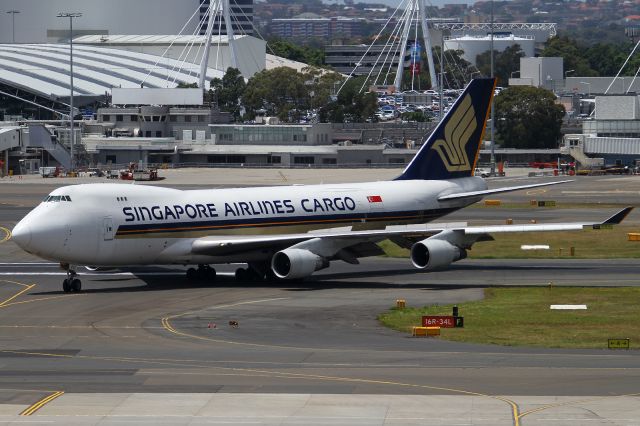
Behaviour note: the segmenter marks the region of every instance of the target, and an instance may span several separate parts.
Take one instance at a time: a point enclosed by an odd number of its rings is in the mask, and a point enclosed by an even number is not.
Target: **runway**
[[[28,256],[8,240],[0,244],[0,422],[34,421],[73,424],[122,424],[146,422],[156,424],[420,424],[637,424],[640,417],[640,355],[639,351],[559,350],[463,344],[432,339],[417,339],[380,327],[375,318],[402,297],[408,305],[445,304],[481,299],[486,285],[537,285],[638,286],[640,266],[636,260],[513,261],[509,260],[463,260],[445,272],[421,273],[413,269],[407,260],[367,259],[360,265],[336,265],[303,283],[256,284],[236,282],[231,276],[235,266],[220,268],[220,279],[213,283],[189,284],[182,268],[146,268],[108,273],[83,273],[83,293],[64,294],[61,290],[63,272],[55,265]],[[22,194],[8,192],[0,208],[0,226],[9,228],[51,188],[34,184]],[[553,220],[575,220],[566,214],[598,219],[613,209],[605,207],[595,209],[545,210]],[[477,221],[498,221],[494,210],[468,209]],[[619,202],[631,201],[634,194],[625,194]],[[522,220],[533,212],[522,208]],[[229,327],[229,321],[238,321],[238,328]],[[461,220],[461,211],[450,220]],[[509,208],[499,214],[514,214]]]

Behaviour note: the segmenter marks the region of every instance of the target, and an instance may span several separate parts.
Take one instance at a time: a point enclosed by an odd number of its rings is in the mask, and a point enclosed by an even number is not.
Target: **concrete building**
[[[229,123],[231,119],[230,113],[222,113],[214,109],[202,108],[180,108],[164,106],[143,106],[139,107],[119,108],[102,108],[97,111],[97,122],[87,122],[83,123],[88,133],[99,134],[106,136],[123,137],[172,138],[176,140],[199,140],[204,141],[211,138],[210,125],[214,123]]]
[[[337,72],[348,75],[356,68],[353,75],[366,75],[374,68],[373,72],[377,73],[382,67],[389,48],[385,49],[384,45],[375,45],[371,46],[363,45],[327,45],[325,48],[325,63]],[[391,61],[397,63],[399,56],[399,49],[392,49],[387,60],[387,64],[385,71]],[[393,75],[388,83],[393,85]],[[382,54],[383,58],[379,59]]]
[[[626,95],[607,95],[595,97],[595,111],[593,115],[582,121],[582,134],[569,134],[564,137],[562,149],[564,153],[572,156],[585,167],[594,167],[604,165],[615,165],[634,166],[640,164],[640,97],[634,93]]]
[[[282,38],[318,38],[331,39],[337,37],[349,38],[360,34],[365,20],[361,18],[341,17],[332,17],[328,18],[318,15],[310,13],[306,13],[292,18],[276,18],[271,21],[271,32],[275,35]]]
[[[12,17],[3,11],[8,10],[19,10],[15,17],[15,43],[55,43],[69,39],[69,19],[57,18],[58,12],[81,12],[83,16],[74,20],[74,35],[97,34],[101,35],[122,34],[177,34],[189,19],[200,7],[200,0],[112,0],[106,1],[90,0],[3,0],[0,17],[0,43],[12,43]],[[194,34],[197,24],[197,14],[182,34]],[[242,0],[236,0],[239,4]]]
[[[566,92],[580,93],[588,96],[601,95],[606,93],[611,94],[640,93],[640,79],[633,77],[589,77],[567,76],[564,88]]]
[[[444,42],[444,46],[445,50],[460,50],[464,51],[462,57],[472,64],[476,65],[476,57],[481,54],[490,50],[491,41],[489,35],[472,36],[470,35],[461,35],[463,36],[445,37]],[[526,56],[532,57],[535,52],[535,38],[532,36],[521,35],[517,36],[509,33],[495,33],[493,42],[494,50],[501,52],[507,48],[518,44]]]
[[[564,84],[564,79],[563,58],[559,57],[524,57],[520,59],[520,74],[519,78],[509,78],[509,86],[523,85],[528,86],[541,87],[553,91],[557,91],[563,88]]]
[[[236,145],[273,145],[306,146],[329,145],[333,142],[333,131],[331,123],[316,123],[318,124],[300,125],[251,125],[229,124],[214,124],[210,125],[211,140],[213,144]]]
[[[230,14],[232,22],[232,27],[235,35],[254,35],[253,21],[254,17],[254,11],[253,0],[231,0]],[[226,23],[218,17],[214,21],[213,34],[227,35]],[[210,0],[200,0],[200,19],[201,21],[210,5]],[[207,33],[208,23],[205,23],[200,30],[201,36]]]

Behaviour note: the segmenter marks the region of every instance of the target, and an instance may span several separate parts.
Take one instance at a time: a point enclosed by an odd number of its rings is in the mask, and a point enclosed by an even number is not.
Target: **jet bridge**
[[[20,146],[20,129],[17,127],[8,127],[6,128],[0,128],[0,176],[6,176],[8,173],[9,157],[8,159],[9,150]]]

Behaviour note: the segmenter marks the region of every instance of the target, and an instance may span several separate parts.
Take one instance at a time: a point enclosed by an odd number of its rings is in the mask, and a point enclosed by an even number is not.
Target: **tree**
[[[500,52],[494,50],[494,74],[498,81],[498,86],[506,86],[510,77],[512,72],[520,69],[520,58],[524,57],[525,55],[519,44],[514,44],[514,45],[507,47],[504,51]],[[491,75],[490,55],[490,51],[487,51],[477,56],[476,60],[477,66],[481,73],[485,75]]]
[[[241,107],[240,100],[246,88],[245,80],[240,71],[235,68],[229,67],[224,75],[222,79],[216,78],[212,79],[210,87],[217,102],[221,110],[232,113],[236,121],[240,116]]]
[[[324,50],[307,46],[299,46],[289,41],[277,38],[274,38],[268,41],[269,46],[275,55],[288,59],[319,67],[323,65],[324,61]]]
[[[564,106],[556,103],[554,94],[549,90],[526,86],[512,86],[502,91],[495,99],[495,112],[497,141],[503,146],[509,148],[533,149],[540,148],[556,148],[561,134],[560,130],[565,111]]]
[[[337,99],[320,109],[320,121],[325,122],[341,122],[346,120],[356,122],[362,122],[368,119],[373,119],[377,108],[377,97],[375,93],[365,92],[361,92],[361,88],[367,76],[362,76],[357,78],[353,78],[346,82],[338,94]]]
[[[242,101],[250,116],[255,114],[255,110],[265,109],[268,115],[276,115],[284,121],[299,120],[298,111],[310,109],[311,98],[306,75],[288,67],[279,67],[269,70],[264,70],[254,75],[249,81],[242,97]]]
[[[590,66],[599,76],[615,76],[631,51],[632,48],[628,45],[598,43],[585,50],[584,55]],[[640,56],[634,55],[620,75],[633,76],[640,65]]]
[[[579,76],[597,76],[597,72],[592,69],[589,63],[584,57],[584,48],[580,47],[575,40],[570,39],[566,36],[557,36],[548,40],[540,56],[547,57],[560,57],[564,58],[564,69],[567,70],[571,69],[575,70],[574,75]]]
[[[464,51],[450,49],[444,51],[444,74],[443,78],[444,86],[449,88],[458,89],[464,88],[470,79],[473,72],[473,65],[463,58]],[[436,46],[433,50],[433,55],[436,59],[435,70],[438,76],[440,73],[440,47]]]

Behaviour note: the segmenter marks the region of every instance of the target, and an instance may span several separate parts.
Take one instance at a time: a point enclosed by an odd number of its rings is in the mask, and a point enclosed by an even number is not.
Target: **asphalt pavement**
[[[546,285],[637,286],[640,266],[636,260],[463,260],[445,272],[421,273],[403,259],[366,259],[359,265],[337,264],[304,282],[267,284],[237,282],[232,276],[236,264],[219,268],[219,281],[196,284],[186,281],[183,268],[149,267],[107,272],[82,272],[83,292],[67,294],[60,291],[64,272],[56,265],[34,258],[19,250],[0,227],[0,422],[34,421],[73,424],[123,424],[143,422],[157,424],[424,424],[640,424],[640,355],[639,351],[567,350],[465,344],[432,339],[418,339],[381,327],[375,318],[401,298],[410,306],[457,303],[481,299],[487,286]],[[640,177],[612,177],[584,178],[536,192],[499,196],[506,203],[545,198],[576,204],[568,209],[498,208],[470,208],[450,215],[447,220],[469,220],[474,224],[502,222],[507,217],[553,221],[596,220],[605,217],[622,205],[635,205],[640,191]],[[53,184],[0,182],[0,226],[9,229],[49,192]],[[525,184],[521,177],[490,181],[492,186]],[[633,212],[628,223],[638,224],[638,212]]]

